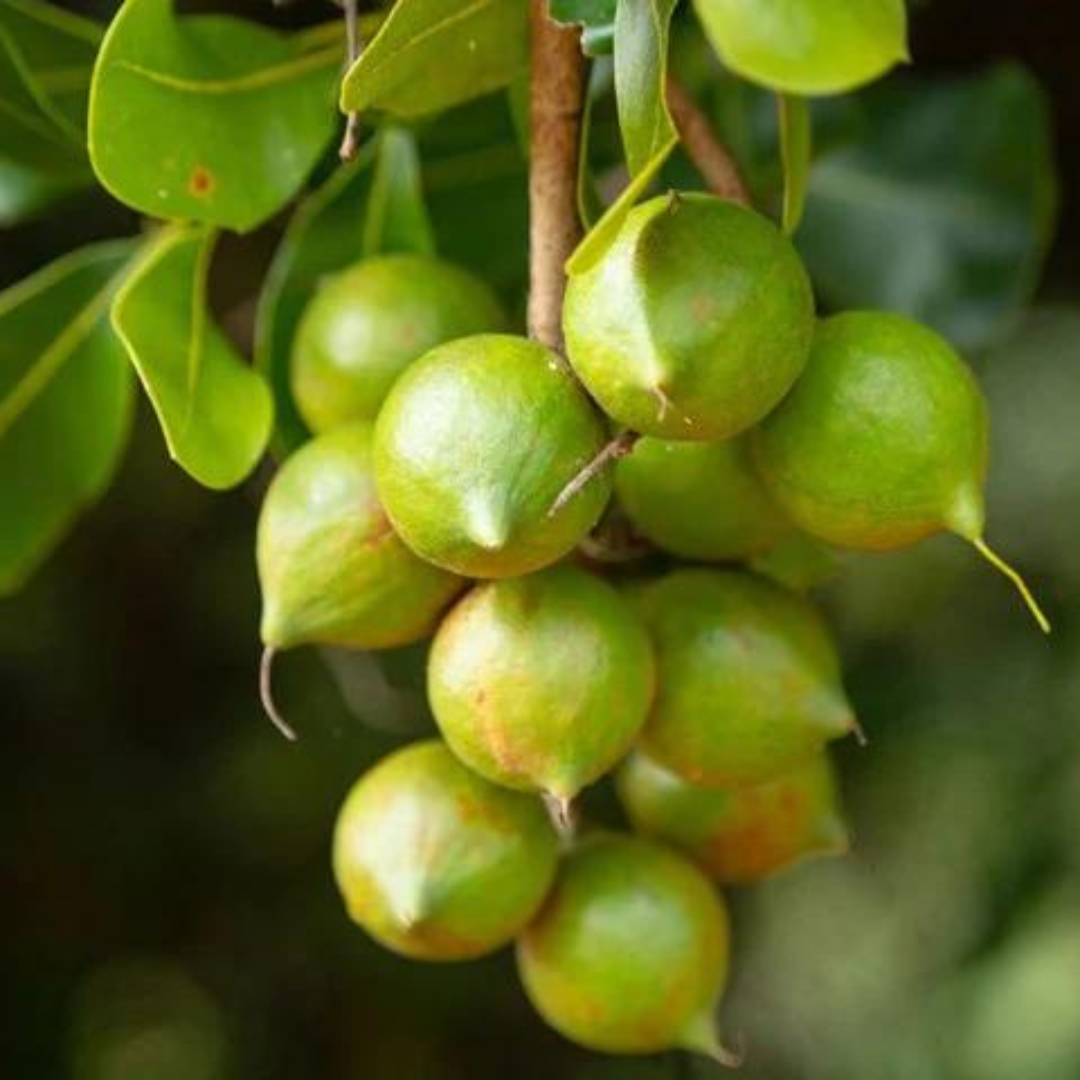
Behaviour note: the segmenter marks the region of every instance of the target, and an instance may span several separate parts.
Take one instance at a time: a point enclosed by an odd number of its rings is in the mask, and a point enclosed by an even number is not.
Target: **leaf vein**
[[[155,84],[183,93],[213,96],[223,96],[254,91],[284,83],[308,73],[338,63],[340,59],[339,49],[335,46],[293,58],[287,61],[256,71],[226,79],[193,79],[164,72],[126,60],[117,60],[116,66]]]
[[[423,44],[429,38],[442,32],[460,22],[466,21],[500,0],[472,0],[474,1],[451,15],[445,17],[411,38],[398,49],[381,59],[369,49],[367,53],[361,55],[353,71],[363,65],[366,57],[375,55],[368,69],[368,76],[372,76],[388,63],[399,62],[403,55]],[[392,18],[384,26],[384,30],[388,31],[393,28]],[[373,49],[377,44],[377,39],[372,44]]]

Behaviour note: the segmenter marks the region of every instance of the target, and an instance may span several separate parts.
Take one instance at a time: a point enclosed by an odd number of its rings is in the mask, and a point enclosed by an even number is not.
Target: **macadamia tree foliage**
[[[687,1049],[730,1063],[717,1019],[737,937],[718,886],[745,886],[851,843],[829,744],[862,731],[814,585],[843,571],[844,551],[901,549],[942,531],[967,541],[1015,585],[1045,631],[1050,625],[1020,575],[986,544],[989,410],[967,358],[1010,316],[1037,265],[1053,197],[1024,171],[1048,152],[1040,143],[1008,176],[1031,197],[1007,202],[957,117],[983,99],[1032,100],[1022,73],[1003,69],[958,88],[932,127],[950,140],[927,154],[919,85],[903,80],[847,98],[910,59],[901,0],[488,0],[403,0],[282,32],[260,15],[184,14],[169,0],[125,0],[107,29],[37,0],[0,0],[0,164],[22,184],[0,209],[7,221],[47,212],[93,184],[138,215],[130,233],[65,255],[0,296],[0,591],[12,592],[35,570],[84,507],[103,494],[123,452],[136,387],[146,394],[176,466],[214,490],[246,485],[260,499],[255,548],[263,601],[261,691],[269,712],[292,738],[270,688],[275,654],[306,645],[370,651],[428,643],[426,689],[437,730],[359,776],[334,825],[333,868],[348,917],[384,946],[412,960],[464,961],[513,944],[525,993],[551,1027],[585,1047],[618,1055]],[[901,175],[932,156],[964,197],[1018,207],[991,244],[897,206],[859,206],[859,176]],[[254,319],[253,364],[214,302],[218,251],[252,233],[276,240]],[[618,791],[623,829],[596,828],[578,798],[598,783]],[[960,269],[970,293],[952,305],[920,283],[942,265]],[[815,156],[813,122],[861,113]],[[901,283],[867,260],[915,268]],[[725,142],[733,109],[746,121]]]

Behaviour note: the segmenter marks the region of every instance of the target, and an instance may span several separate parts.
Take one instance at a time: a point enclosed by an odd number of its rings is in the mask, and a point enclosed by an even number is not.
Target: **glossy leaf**
[[[707,36],[726,67],[749,80],[774,90],[801,95],[831,94],[850,90],[877,78],[899,62],[908,59],[905,0],[752,0],[694,0],[696,10]]]
[[[625,188],[617,199],[590,230],[569,258],[566,268],[569,274],[584,273],[598,262],[613,242],[627,216],[655,178],[679,141],[675,135],[670,141],[659,149],[656,154]]]
[[[551,0],[549,8],[551,18],[564,25],[579,24],[582,29],[582,47],[587,56],[608,55],[613,49],[616,12],[618,0]]]
[[[255,366],[271,384],[275,402],[276,426],[274,444],[275,453],[283,457],[303,443],[309,435],[292,401],[289,380],[289,364],[293,338],[303,310],[321,278],[357,261],[361,252],[367,198],[371,183],[374,143],[368,142],[355,162],[337,169],[323,186],[303,201],[291,219],[268,270],[258,304],[255,331]]]
[[[1016,65],[1003,65],[979,75],[950,81],[900,82],[873,89],[861,101],[862,113],[858,136],[818,155],[815,161],[806,215],[798,239],[823,300],[835,308],[878,307],[903,312],[933,326],[964,348],[979,348],[993,341],[1030,294],[1037,280],[1052,229],[1056,200],[1049,117],[1041,90],[1030,75]]]
[[[420,161],[415,138],[407,129],[387,125],[379,133],[376,165],[369,197],[363,237],[363,251],[366,256],[397,252],[433,254],[435,250],[434,237],[421,186]]]
[[[411,117],[437,112],[508,85],[528,64],[527,5],[520,0],[397,0],[387,20],[348,72],[343,83],[341,106],[346,112],[377,108],[398,116]]]
[[[590,149],[595,103],[606,80],[600,63],[592,65],[582,113],[577,171],[577,207],[580,220],[585,229],[591,229],[603,215],[605,209],[592,171]]]
[[[86,104],[93,62],[101,37],[101,29],[93,22],[73,15],[48,3],[25,0],[0,0],[0,156],[14,166],[40,173],[63,174],[70,186],[73,170],[88,179],[84,136]]]
[[[112,477],[128,434],[133,382],[123,351],[108,325],[108,305],[132,255],[133,245],[123,241],[92,246],[65,256],[0,295],[0,502],[3,524],[0,530],[0,596],[15,591],[56,545],[78,513],[100,496]]]
[[[782,209],[782,224],[785,233],[790,236],[797,230],[804,212],[810,175],[812,148],[812,134],[810,112],[805,99],[782,93],[777,98],[781,155],[784,172],[784,191]]]
[[[635,178],[678,135],[668,110],[665,95],[669,25],[677,0],[620,0],[615,22],[614,63],[615,90],[619,120],[630,175]]]
[[[176,16],[171,0],[127,0],[110,26],[97,61],[91,95],[89,133],[91,161],[102,184],[120,200],[145,213],[171,219],[186,219],[244,231],[267,219],[293,197],[327,147],[338,122],[332,102],[341,62],[341,36],[336,24],[299,34],[283,35],[253,23],[228,16]]]
[[[583,273],[600,259],[613,241],[630,210],[649,187],[678,143],[678,135],[667,109],[665,93],[669,27],[676,0],[623,0],[619,4],[615,28],[614,79],[619,125],[631,180],[619,196],[596,221],[567,262],[567,273]],[[584,211],[588,208],[582,197],[589,190],[581,186],[589,180],[579,175],[579,200]]]
[[[152,240],[113,303],[112,319],[158,415],[171,456],[193,477],[210,488],[227,488],[240,482],[254,467],[265,448],[272,424],[272,398],[262,376],[247,366],[214,321],[207,307],[207,279],[215,237],[211,230],[191,226],[167,228]]]

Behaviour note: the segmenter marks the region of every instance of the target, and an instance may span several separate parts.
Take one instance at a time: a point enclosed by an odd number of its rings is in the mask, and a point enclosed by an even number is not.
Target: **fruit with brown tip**
[[[382,761],[357,781],[343,804],[336,824],[333,859],[335,876],[350,917],[389,949],[419,960],[454,960],[478,957],[502,947],[523,929],[539,908],[553,880],[557,858],[557,839],[539,800],[492,785],[464,767],[441,742],[431,741],[405,747]]]
[[[465,763],[493,781],[524,790],[543,791],[564,805],[615,765],[629,749],[645,721],[654,691],[654,666],[650,641],[632,606],[607,581],[574,566],[562,565],[523,577],[481,584],[464,596],[443,621],[433,642],[428,665],[428,693],[434,715],[449,745]]]

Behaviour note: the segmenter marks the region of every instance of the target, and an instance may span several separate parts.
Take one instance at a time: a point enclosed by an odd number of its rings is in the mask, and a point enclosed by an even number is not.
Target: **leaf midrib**
[[[262,69],[225,79],[193,79],[164,72],[126,60],[115,61],[116,68],[127,71],[155,84],[181,93],[209,96],[224,96],[246,93],[286,83],[314,71],[340,62],[340,51],[336,45],[317,50]]]

